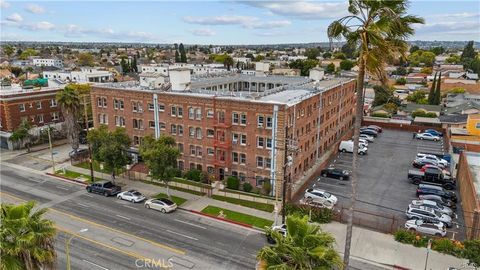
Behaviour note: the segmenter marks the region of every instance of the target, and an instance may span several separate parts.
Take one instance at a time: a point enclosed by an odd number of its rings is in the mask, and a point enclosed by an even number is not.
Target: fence
[[[242,192],[229,192],[225,190],[213,190],[213,194],[216,195],[232,198],[243,200],[256,202],[275,205],[277,203],[276,202],[273,198],[271,199],[265,197],[250,195],[246,193],[242,194]]]
[[[405,222],[405,218],[393,215],[386,215],[367,211],[358,209],[354,209],[353,224],[362,227],[367,228],[386,233],[393,233],[397,230],[403,227],[403,225]],[[348,219],[348,208],[343,206],[339,209],[335,209],[333,218],[334,220],[342,223],[346,223]]]

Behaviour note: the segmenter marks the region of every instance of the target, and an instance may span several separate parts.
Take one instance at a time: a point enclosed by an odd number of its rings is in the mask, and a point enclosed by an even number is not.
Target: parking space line
[[[109,270],[109,269],[95,263],[87,260],[86,259],[82,259],[82,261],[83,261],[99,268],[105,270]]]
[[[194,237],[193,237],[183,234],[169,230],[167,230],[167,232],[171,232],[170,233],[185,237],[186,238],[187,238],[198,241],[198,239]]]
[[[116,216],[127,220],[132,220],[130,218],[120,215],[117,214]]]

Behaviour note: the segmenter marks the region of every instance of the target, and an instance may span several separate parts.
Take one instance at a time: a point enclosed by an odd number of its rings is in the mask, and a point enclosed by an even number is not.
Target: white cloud
[[[7,19],[5,20],[18,23],[19,22],[23,21],[23,20],[22,16],[17,13],[14,13],[9,16],[5,18]]]
[[[216,34],[213,30],[206,28],[202,28],[200,29],[195,29],[190,31],[193,35],[200,36],[214,36]]]
[[[347,8],[348,2],[321,2],[299,1],[240,1],[240,3],[256,7],[265,9],[273,14],[300,19],[311,20],[316,20],[336,18],[346,15],[348,13]]]
[[[475,13],[465,12],[463,13],[433,14],[425,16],[426,22],[425,24],[414,24],[415,31],[415,39],[435,40],[433,39],[442,40],[449,40],[453,35],[457,39],[468,40],[480,38],[480,13]]]
[[[150,33],[145,32],[141,31],[117,31],[113,29],[109,28],[91,29],[87,28],[83,28],[77,25],[70,24],[66,26],[59,28],[59,31],[65,35],[63,36],[70,37],[79,37],[94,36],[102,38],[117,40],[128,40],[143,41],[147,40],[150,41],[155,39],[155,36]]]
[[[188,16],[183,18],[184,21],[188,23],[204,25],[239,25],[245,28],[262,29],[267,29],[278,28],[287,26],[291,24],[291,22],[287,20],[271,21],[261,21],[259,18],[251,16],[225,15],[207,17],[209,16],[200,17]]]
[[[9,2],[8,4],[8,2],[4,0],[0,0],[0,8],[5,9],[10,7],[11,6]]]
[[[55,25],[51,23],[46,21],[42,21],[42,22],[31,23],[27,23],[20,25],[20,28],[27,30],[33,31],[42,30],[53,30],[55,27]]]
[[[42,7],[36,4],[28,4],[25,8],[26,11],[36,14],[40,14],[45,13],[45,9]]]

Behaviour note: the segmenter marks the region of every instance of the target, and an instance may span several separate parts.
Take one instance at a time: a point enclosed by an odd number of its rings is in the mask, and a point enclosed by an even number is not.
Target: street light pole
[[[89,155],[89,163],[90,171],[91,181],[94,182],[94,178],[93,161],[92,151],[90,142],[87,140],[88,149]],[[85,124],[86,132],[86,136],[88,136],[88,132],[89,128],[88,121],[87,108],[86,99],[86,95],[83,95],[84,113]]]
[[[424,270],[427,270],[428,259],[431,247],[432,241],[431,237],[428,241],[427,248],[427,253],[425,263]]]
[[[67,263],[66,261],[67,266],[67,270],[71,270],[70,255],[70,243],[76,235],[77,234],[73,234],[67,239],[66,240],[66,255]],[[78,233],[82,233],[87,231],[89,230],[85,228],[78,231]]]
[[[47,131],[49,142],[49,146],[51,154],[51,158],[52,164],[53,174],[57,173],[56,172],[55,168],[55,164],[53,150],[52,142],[51,137],[50,128],[50,124],[47,124]]]

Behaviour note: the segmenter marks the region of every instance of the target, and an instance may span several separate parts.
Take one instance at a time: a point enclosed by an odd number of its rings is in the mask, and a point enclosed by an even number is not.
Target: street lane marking
[[[173,234],[179,235],[190,239],[198,241],[198,239],[190,236],[179,233],[169,230],[166,231],[169,232]]]
[[[99,268],[105,270],[109,270],[109,269],[99,265],[90,261],[83,259],[81,260],[83,261]]]
[[[70,189],[60,186],[56,186],[56,188],[64,190],[68,190],[67,191]]]
[[[62,211],[51,208],[49,208],[49,211],[55,212],[69,217],[73,219],[81,221],[89,224],[95,226],[110,230],[139,240],[147,242],[153,245],[161,248],[179,254],[184,255],[187,253],[183,250],[177,249],[172,247],[149,240],[135,235],[118,230],[114,228],[103,225],[86,219],[70,214],[66,213]],[[20,198],[4,192],[0,191],[0,194],[8,196],[24,202],[27,200],[25,200]]]
[[[127,205],[123,205],[124,207],[129,208],[135,210],[139,210],[137,208]]]
[[[89,208],[91,206],[81,203],[77,203],[78,205]]]
[[[93,198],[93,196],[88,194],[85,194],[83,195],[91,198]]]
[[[175,221],[186,224],[196,227],[203,229],[207,229],[206,227],[195,224],[185,221],[180,220],[178,219],[174,219]]]
[[[116,216],[127,220],[132,220],[130,218],[120,215],[117,214]]]

